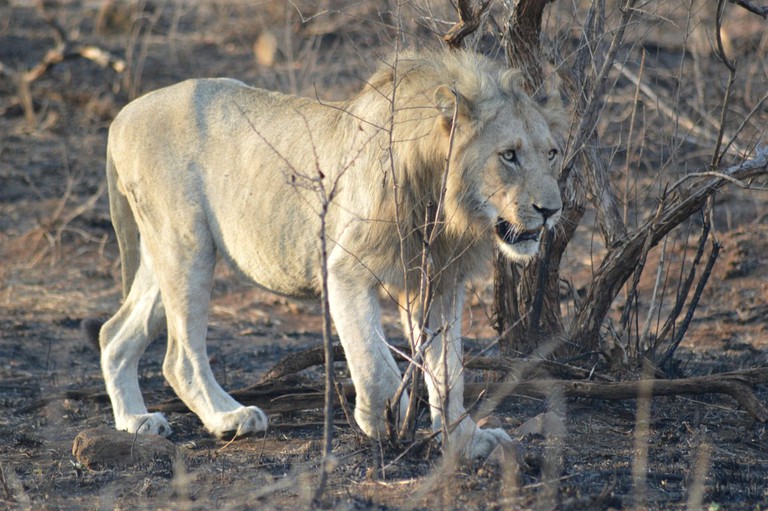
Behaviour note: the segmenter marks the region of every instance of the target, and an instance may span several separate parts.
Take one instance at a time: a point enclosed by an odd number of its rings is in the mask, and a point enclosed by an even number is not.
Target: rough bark
[[[454,49],[463,47],[464,39],[473,33],[479,28],[482,16],[488,8],[490,4],[490,0],[483,0],[482,4],[476,9],[473,9],[471,0],[458,0],[457,11],[458,11],[459,21],[445,34],[443,38],[450,48]]]
[[[479,383],[467,384],[465,391],[465,400],[471,402],[484,390],[491,400],[494,396],[510,397],[525,396],[539,398],[545,398],[557,391],[566,397],[589,398],[608,400],[620,400],[637,399],[640,395],[652,397],[683,395],[722,394],[731,396],[756,420],[763,422],[768,421],[768,412],[752,391],[751,386],[768,383],[768,367],[748,370],[679,379],[642,380],[623,382],[568,381],[558,380],[536,380],[519,382],[487,384]]]

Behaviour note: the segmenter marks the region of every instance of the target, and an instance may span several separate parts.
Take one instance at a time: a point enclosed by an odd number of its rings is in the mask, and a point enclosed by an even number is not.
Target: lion
[[[504,429],[480,429],[463,405],[461,317],[465,283],[485,270],[495,244],[510,260],[525,263],[537,254],[541,232],[557,225],[562,205],[557,179],[565,130],[565,114],[559,100],[535,101],[522,91],[520,74],[470,51],[401,53],[377,70],[358,94],[348,101],[331,103],[253,88],[233,79],[194,79],[152,92],[126,105],[109,129],[106,169],[111,217],[119,245],[124,299],[121,308],[100,328],[101,365],[118,430],[170,435],[170,424],[161,413],[149,413],[140,393],[137,371],[140,355],[165,326],[168,344],[162,372],[174,391],[212,434],[225,438],[267,430],[267,417],[258,407],[240,405],[215,381],[206,352],[207,319],[217,257],[224,260],[248,280],[275,293],[301,299],[318,296],[322,283],[321,226],[327,242],[327,284],[330,313],[345,353],[356,392],[354,419],[368,436],[379,439],[386,434],[385,410],[402,381],[382,328],[379,299],[382,292],[396,298],[403,312],[406,334],[419,338],[416,318],[428,319],[430,337],[423,359],[433,427],[441,432],[443,419],[450,425],[449,437],[467,458],[487,456],[496,445],[510,440]],[[420,263],[427,241],[431,269],[432,305],[425,311],[419,308]],[[409,396],[400,396],[400,413],[404,415]]]

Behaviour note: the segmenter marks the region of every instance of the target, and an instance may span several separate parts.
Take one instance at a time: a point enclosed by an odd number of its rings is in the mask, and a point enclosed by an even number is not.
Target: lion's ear
[[[554,136],[563,142],[568,134],[570,127],[570,121],[559,92],[556,91],[552,94],[535,94],[534,100],[548,123],[551,131]]]
[[[449,127],[454,115],[454,111],[458,113],[458,117],[470,117],[472,108],[468,100],[460,93],[452,89],[445,85],[441,85],[434,91],[434,102],[437,109],[442,116],[447,126]]]
[[[524,90],[524,84],[525,82],[523,74],[519,69],[510,68],[501,73],[500,80],[500,84],[503,91],[509,95],[515,95],[520,91]]]

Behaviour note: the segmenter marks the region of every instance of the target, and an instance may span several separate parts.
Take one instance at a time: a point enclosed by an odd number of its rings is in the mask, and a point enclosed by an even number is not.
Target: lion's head
[[[458,74],[452,86],[441,85],[434,92],[434,102],[440,115],[444,137],[452,138],[453,146],[451,166],[459,171],[450,173],[447,185],[447,218],[459,228],[466,228],[468,223],[482,222],[486,229],[492,229],[495,240],[503,254],[515,261],[526,262],[538,252],[542,227],[553,228],[561,216],[562,203],[557,178],[562,162],[562,148],[566,125],[564,110],[558,99],[534,101],[520,87],[520,73],[513,70],[503,70],[486,60],[471,56],[479,68],[472,73]],[[451,124],[455,116],[455,131],[451,135]],[[471,57],[459,55],[459,60]]]

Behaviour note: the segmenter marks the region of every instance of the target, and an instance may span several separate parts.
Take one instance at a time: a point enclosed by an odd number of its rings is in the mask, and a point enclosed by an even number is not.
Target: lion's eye
[[[501,157],[505,162],[510,163],[516,163],[517,161],[516,151],[511,149],[508,149],[501,153]]]
[[[551,162],[557,155],[558,153],[558,150],[556,149],[551,149],[549,152],[548,157]]]

